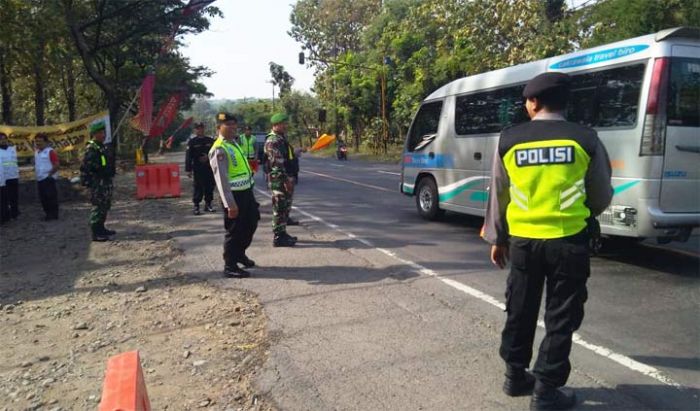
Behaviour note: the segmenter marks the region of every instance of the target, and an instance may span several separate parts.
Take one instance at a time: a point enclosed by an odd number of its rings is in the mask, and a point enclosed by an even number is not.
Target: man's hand
[[[227,210],[227,215],[229,219],[234,219],[238,217],[239,211],[237,207],[229,207]]]
[[[190,171],[188,172],[187,173],[188,178],[192,178],[192,172]]]
[[[505,268],[509,258],[509,249],[507,245],[492,245],[491,250],[491,259],[492,263],[501,269]]]

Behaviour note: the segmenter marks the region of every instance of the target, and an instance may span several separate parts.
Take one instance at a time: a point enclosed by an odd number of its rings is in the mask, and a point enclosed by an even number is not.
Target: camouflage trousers
[[[274,182],[270,182],[269,187],[272,194],[272,210],[273,214],[272,223],[273,232],[275,235],[280,234],[286,231],[287,222],[290,211],[292,207],[292,193],[288,192],[287,191],[282,183]]]
[[[108,183],[99,183],[91,187],[90,186],[91,196],[91,201],[92,207],[89,221],[91,228],[103,228],[108,212],[111,207],[112,193],[112,182]]]

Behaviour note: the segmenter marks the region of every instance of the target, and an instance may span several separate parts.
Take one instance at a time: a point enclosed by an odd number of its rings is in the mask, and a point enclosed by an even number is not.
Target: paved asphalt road
[[[258,293],[270,319],[271,353],[259,383],[281,409],[522,409],[528,403],[505,398],[500,392],[502,364],[496,353],[504,313],[493,304],[502,303],[507,271],[495,269],[488,260],[488,245],[478,237],[482,219],[448,213],[441,222],[424,222],[416,213],[414,199],[398,193],[399,166],[314,158],[302,158],[300,181],[294,201],[302,227],[289,230],[301,240],[296,249],[272,249],[269,245],[269,201],[260,190],[258,197],[263,205],[263,218],[250,253],[262,266],[251,279],[232,283]],[[593,259],[586,314],[580,334],[581,341],[572,351],[573,370],[570,382],[585,400],[581,409],[700,409],[700,349],[698,237],[688,244],[662,247],[646,243],[610,252]],[[214,278],[220,259],[220,235],[201,234],[177,239],[192,257],[183,269]],[[209,225],[220,230],[218,218]]]
[[[695,236],[689,244],[660,247],[649,243],[608,252],[593,260],[585,324],[580,334],[587,340],[663,370],[664,374],[683,385],[700,388],[700,298],[700,250]],[[442,222],[426,222],[417,215],[414,198],[398,194],[400,166],[395,165],[373,164],[306,157],[303,164],[297,205],[383,248],[394,250],[403,257],[500,299],[503,293],[507,272],[491,268],[488,258],[488,246],[477,235],[483,220],[449,213]]]

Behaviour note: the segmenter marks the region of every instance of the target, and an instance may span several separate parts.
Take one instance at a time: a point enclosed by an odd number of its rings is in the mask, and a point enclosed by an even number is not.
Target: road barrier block
[[[179,197],[181,194],[179,164],[149,164],[136,167],[136,181],[137,191],[136,195],[137,199],[172,197]]]
[[[150,402],[148,398],[146,387],[138,351],[133,351],[124,353],[111,357],[108,361],[104,382],[102,396],[98,411],[151,411]]]

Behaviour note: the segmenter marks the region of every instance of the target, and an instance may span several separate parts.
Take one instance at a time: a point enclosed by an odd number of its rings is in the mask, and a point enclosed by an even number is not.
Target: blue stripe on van
[[[635,180],[637,181],[633,181],[626,183],[622,184],[616,187],[614,187],[614,195],[620,194],[621,193],[631,188],[641,182],[639,181],[641,180]]]
[[[404,167],[427,168],[454,168],[454,161],[452,156],[450,155],[437,154],[431,157],[427,154],[404,153],[403,160]]]
[[[583,55],[557,62],[549,66],[550,69],[564,69],[585,66],[625,57],[642,51],[648,48],[648,45],[630,45],[632,46],[627,46],[609,49]]]

